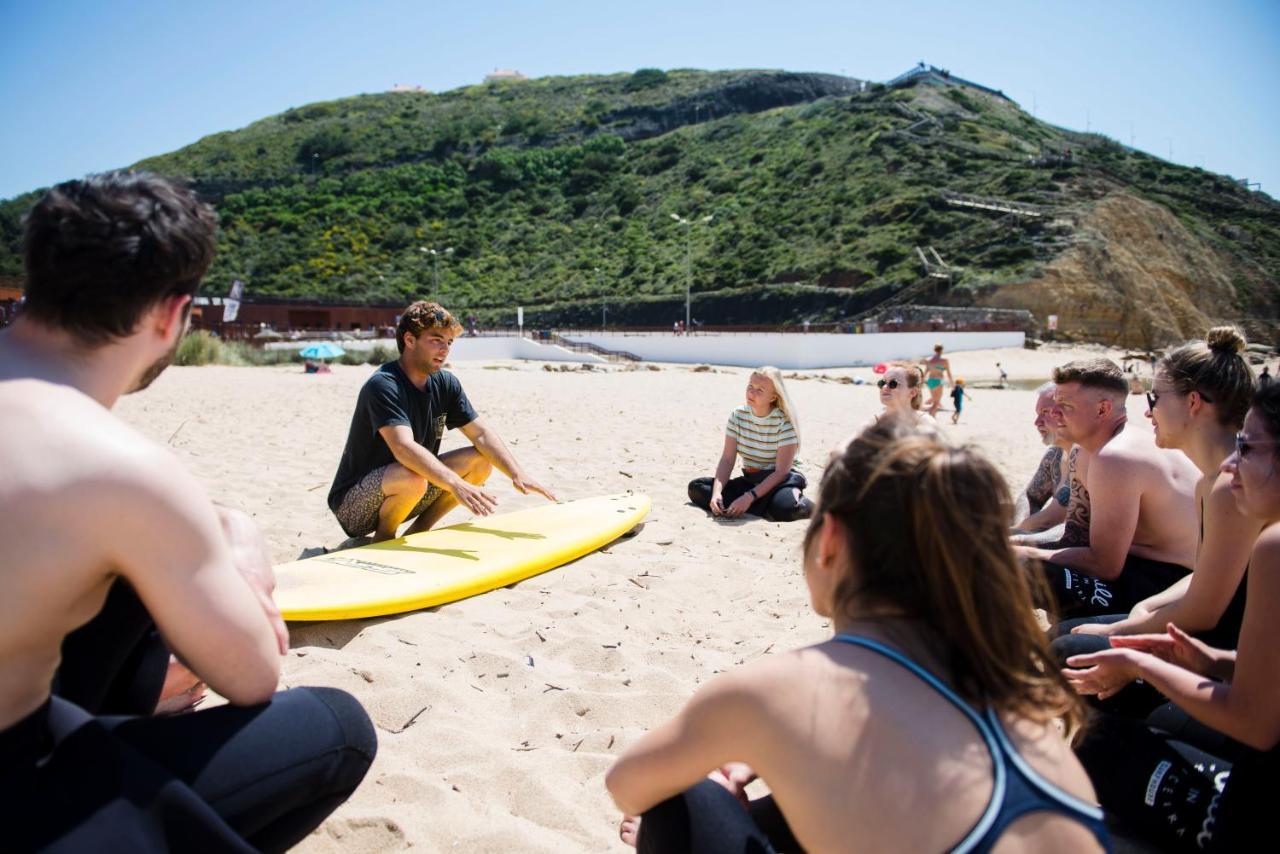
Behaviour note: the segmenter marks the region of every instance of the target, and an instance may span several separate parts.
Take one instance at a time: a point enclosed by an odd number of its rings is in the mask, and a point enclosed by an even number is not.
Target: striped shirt
[[[755,415],[747,404],[732,411],[727,424],[726,434],[736,440],[738,452],[745,468],[760,469],[775,467],[778,449],[787,446],[799,445],[799,441],[794,427],[781,409],[776,407],[763,417]]]

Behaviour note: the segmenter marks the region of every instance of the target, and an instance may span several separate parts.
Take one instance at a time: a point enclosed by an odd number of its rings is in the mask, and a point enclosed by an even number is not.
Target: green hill
[[[1070,293],[1076,279],[1131,278],[1104,284],[1121,295],[1098,306],[1168,314],[1169,322],[1118,315],[1092,331],[1081,313],[1081,332],[1139,343],[1193,333],[1205,317],[1276,318],[1280,313],[1280,205],[1221,176],[1167,163],[1098,135],[1078,134],[1037,121],[1002,96],[928,75],[898,89],[827,75],[764,71],[646,71],[630,74],[557,78],[479,85],[446,92],[365,95],[300,107],[135,165],[188,180],[221,214],[220,251],[204,290],[218,296],[240,277],[251,295],[363,301],[401,301],[429,294],[463,314],[509,323],[513,305],[522,304],[533,323],[591,322],[607,300],[611,323],[668,323],[681,312],[689,260],[696,316],[712,323],[772,323],[840,319],[920,281],[925,270],[914,247],[935,249],[953,277],[931,301],[1028,307],[1040,313],[1055,311],[1053,281]],[[20,275],[20,218],[34,193],[0,204],[0,275]],[[1158,208],[1167,252],[1141,246],[1127,215],[1148,224]],[[951,193],[997,200],[1010,210],[968,206]],[[715,219],[686,233],[672,214]],[[435,267],[420,247],[453,248]]]

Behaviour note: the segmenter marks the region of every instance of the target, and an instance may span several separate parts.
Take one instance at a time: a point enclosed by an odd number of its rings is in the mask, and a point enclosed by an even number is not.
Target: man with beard
[[[1020,555],[1042,561],[1063,618],[1121,612],[1186,576],[1194,562],[1197,537],[1194,491],[1198,471],[1182,453],[1158,449],[1149,438],[1128,427],[1125,406],[1129,386],[1120,368],[1106,358],[1075,361],[1056,369],[1053,417],[1059,439],[1075,443],[1091,458],[1082,486],[1089,495],[1088,543],[1050,549],[1016,545]]]
[[[494,429],[476,413],[456,377],[444,368],[453,340],[463,331],[460,322],[435,302],[419,301],[410,305],[400,318],[396,336],[400,357],[383,365],[366,381],[359,395],[346,443],[328,498],[328,505],[349,537],[356,538],[373,533],[375,542],[394,538],[403,522],[414,519],[406,535],[428,530],[458,503],[477,516],[490,515],[498,504],[495,496],[481,488],[495,466],[508,477],[522,494],[537,493],[554,502],[554,494],[527,476]],[[459,429],[473,446],[438,454],[445,430]]]
[[[1015,501],[1015,524],[1012,532],[1015,543],[1057,548],[1068,545],[1088,545],[1089,496],[1083,485],[1087,472],[1089,455],[1078,446],[1060,437],[1054,417],[1054,384],[1051,380],[1037,389],[1035,426],[1048,450],[1024,491]]]
[[[154,175],[116,172],[58,185],[33,206],[25,225],[26,310],[0,337],[0,601],[0,798],[9,817],[5,847],[14,850],[282,850],[299,842],[354,790],[369,767],[377,743],[367,715],[351,696],[326,687],[275,691],[289,638],[271,597],[274,581],[263,538],[245,514],[216,509],[173,454],[111,416],[120,395],[145,388],[170,362],[187,325],[193,296],[214,255],[214,211],[180,188]],[[153,717],[171,651],[230,704],[177,717]]]

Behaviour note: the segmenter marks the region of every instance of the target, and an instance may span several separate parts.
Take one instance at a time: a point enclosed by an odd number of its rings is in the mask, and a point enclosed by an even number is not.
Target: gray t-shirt
[[[328,506],[336,512],[347,492],[370,472],[395,461],[394,455],[378,431],[384,426],[406,425],[411,427],[415,441],[433,454],[437,454],[444,431],[464,426],[477,417],[457,378],[446,370],[430,375],[423,390],[417,389],[404,373],[397,360],[382,365],[366,382],[359,393],[348,437],[328,498]]]

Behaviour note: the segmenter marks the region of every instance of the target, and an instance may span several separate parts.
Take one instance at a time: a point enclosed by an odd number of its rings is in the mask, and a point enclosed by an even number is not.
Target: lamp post
[[[602,333],[607,328],[607,304],[605,301],[603,286],[603,274],[600,268],[593,268],[593,272],[596,274],[598,291],[601,293],[602,303],[601,309],[602,313]]]
[[[686,240],[686,300],[685,334],[689,334],[691,327],[691,284],[692,280],[691,265],[691,238],[693,226],[700,224],[708,224],[714,219],[714,215],[708,215],[701,218],[692,220],[686,219],[678,214],[672,213],[671,217],[679,225],[685,228]]]
[[[439,289],[438,278],[438,262],[441,255],[447,256],[452,255],[454,251],[453,247],[448,247],[442,250],[438,250],[431,247],[420,247],[419,251],[432,257],[433,263],[433,292],[438,293]]]

